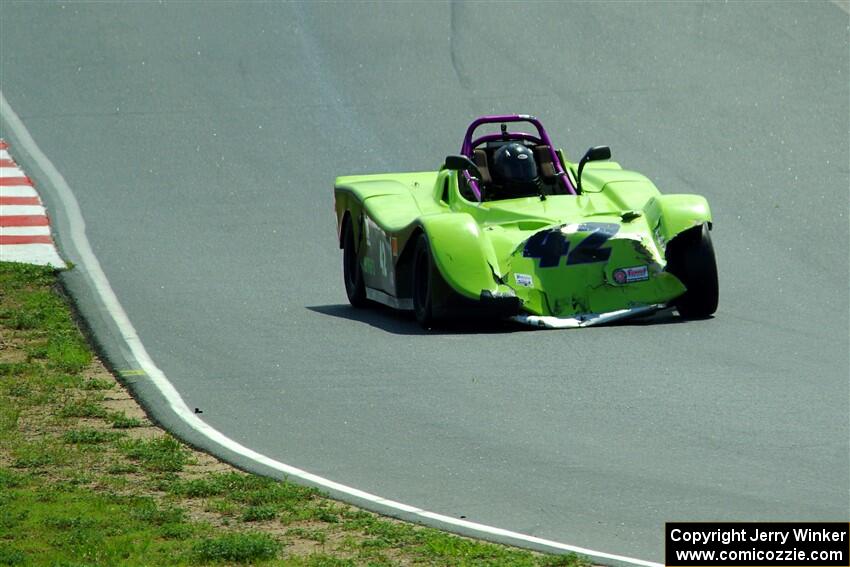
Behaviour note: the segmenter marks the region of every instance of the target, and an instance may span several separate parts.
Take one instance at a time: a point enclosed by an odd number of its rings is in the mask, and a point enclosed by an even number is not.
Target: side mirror
[[[478,179],[481,179],[481,173],[476,164],[466,156],[462,155],[450,155],[446,157],[445,164],[445,168],[454,171],[469,171],[472,175]]]
[[[581,179],[582,171],[586,163],[592,161],[597,161],[610,159],[611,155],[610,147],[606,146],[596,146],[590,148],[581,159],[579,163],[577,175],[578,193],[581,193]]]

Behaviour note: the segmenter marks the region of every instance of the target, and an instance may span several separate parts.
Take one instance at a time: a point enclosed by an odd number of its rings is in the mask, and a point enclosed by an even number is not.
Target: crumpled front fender
[[[650,227],[659,243],[663,246],[679,234],[693,227],[712,222],[712,215],[707,201],[703,196],[688,194],[657,195],[648,201],[644,209]]]

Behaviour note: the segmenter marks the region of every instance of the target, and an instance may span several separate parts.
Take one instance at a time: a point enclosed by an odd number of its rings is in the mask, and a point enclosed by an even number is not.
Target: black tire
[[[366,297],[365,286],[362,269],[358,255],[353,229],[350,218],[347,218],[343,231],[343,274],[346,293],[349,301],[352,306],[356,308],[362,308],[368,306],[369,302]]]
[[[438,269],[434,264],[427,236],[423,233],[418,237],[413,259],[412,290],[414,312],[417,322],[425,329],[431,329],[437,320],[435,305],[435,292],[437,288],[438,281],[441,277]]]
[[[715,256],[707,223],[679,234],[667,246],[668,270],[684,284],[688,290],[673,303],[681,316],[687,319],[696,319],[709,317],[717,310],[719,298],[719,288]]]

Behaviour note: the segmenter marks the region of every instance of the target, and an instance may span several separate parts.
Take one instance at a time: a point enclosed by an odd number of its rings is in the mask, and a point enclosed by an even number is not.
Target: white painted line
[[[832,0],[833,5],[834,4],[842,10],[850,14],[850,0]]]
[[[38,195],[33,186],[0,186],[0,197],[37,197]]]
[[[7,262],[17,262],[31,264],[50,266],[61,269],[66,267],[65,263],[59,256],[53,244],[18,244],[14,245],[0,245],[0,261]]]
[[[438,514],[434,514],[429,512],[422,512],[420,515],[427,518],[432,518],[436,520],[451,523],[451,524],[470,529],[475,529],[479,524],[465,520],[456,518],[447,518]],[[546,546],[559,545],[555,542],[533,536],[523,536],[528,541]],[[590,549],[578,547],[571,547],[568,551],[586,555],[597,555],[600,553]],[[612,559],[617,558],[618,561],[639,562],[638,564],[649,566],[654,566],[658,564],[627,558],[622,558],[619,556],[611,555],[606,558]],[[493,535],[500,535],[506,537],[516,537],[517,533],[497,528],[492,528]]]
[[[35,235],[40,236],[47,235],[51,235],[51,230],[50,226],[34,226],[12,227],[8,227],[0,226],[0,236],[30,236]]]
[[[16,167],[0,167],[0,178],[26,177],[26,175],[20,168]]]
[[[70,224],[70,238],[79,254],[80,262],[77,267],[87,274],[102,302],[121,333],[134,358],[167,401],[172,411],[191,428],[230,451],[292,477],[296,477],[322,487],[427,519],[463,527],[483,535],[495,535],[544,546],[563,551],[591,555],[598,559],[615,561],[648,567],[663,567],[661,564],[557,542],[425,511],[415,507],[398,503],[330,480],[286,464],[259,453],[231,439],[209,425],[193,413],[168,379],[151,358],[109,283],[90,245],[85,232],[85,223],[78,203],[68,183],[37,145],[0,90],[0,115],[5,116],[10,129],[27,152],[38,164],[56,191]]]
[[[13,159],[7,150],[0,150],[0,159],[5,160],[9,160]]]
[[[35,205],[2,205],[0,208],[0,216],[46,216],[46,210],[43,206]]]

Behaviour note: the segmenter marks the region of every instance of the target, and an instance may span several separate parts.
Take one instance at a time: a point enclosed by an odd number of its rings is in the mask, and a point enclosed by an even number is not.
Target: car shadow
[[[429,330],[423,329],[416,321],[412,313],[407,311],[400,311],[378,304],[362,309],[355,308],[347,304],[305,306],[308,310],[327,316],[364,323],[387,332],[400,335],[426,335],[501,334],[533,331],[534,328],[510,321],[497,320],[474,317],[466,319],[451,319]]]
[[[402,335],[429,335],[500,334],[533,332],[541,329],[510,321],[472,317],[465,319],[453,319],[429,330],[422,329],[413,316],[412,312],[400,311],[378,304],[362,309],[355,308],[347,304],[306,306],[306,309],[326,316],[360,322],[393,334]],[[591,328],[672,325],[684,323],[688,321],[677,315],[671,307],[642,317],[611,322]]]

